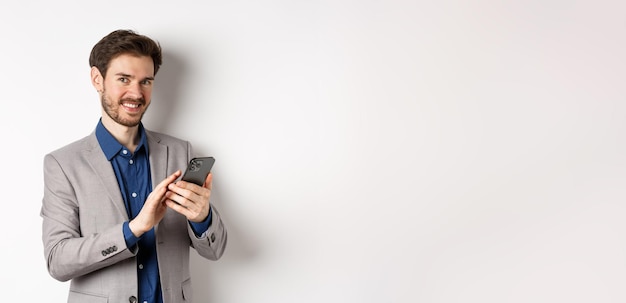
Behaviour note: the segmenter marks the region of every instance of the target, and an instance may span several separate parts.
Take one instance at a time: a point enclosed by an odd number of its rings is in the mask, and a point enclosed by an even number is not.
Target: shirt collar
[[[108,161],[109,161],[119,153],[125,147],[118,142],[104,126],[101,119],[100,119],[97,125],[95,133],[100,146],[104,153]],[[146,137],[146,133],[142,123],[140,122],[138,130],[139,130],[140,139],[139,144],[135,152],[139,151],[143,148],[148,153],[148,146]]]

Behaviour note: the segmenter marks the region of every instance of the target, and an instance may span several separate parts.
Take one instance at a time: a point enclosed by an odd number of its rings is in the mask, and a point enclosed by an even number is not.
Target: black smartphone
[[[215,159],[212,157],[198,157],[190,160],[187,168],[182,177],[182,180],[189,182],[194,183],[200,186],[203,185],[215,162]]]

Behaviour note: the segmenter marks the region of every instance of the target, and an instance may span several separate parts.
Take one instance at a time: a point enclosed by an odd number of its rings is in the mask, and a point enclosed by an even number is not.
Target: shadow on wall
[[[191,273],[193,280],[193,290],[195,300],[201,302],[216,302],[228,295],[222,289],[218,289],[212,281],[219,281],[221,275],[226,275],[232,277],[247,271],[243,268],[249,268],[255,260],[260,254],[259,248],[262,246],[255,242],[255,235],[241,228],[246,224],[239,224],[238,219],[240,217],[230,211],[235,208],[231,208],[229,204],[238,202],[232,200],[222,191],[216,189],[211,198],[220,214],[227,230],[228,238],[226,248],[223,257],[216,261],[210,261],[203,258],[195,251],[192,252],[190,258]],[[241,277],[233,279],[241,281]]]
[[[163,63],[156,76],[155,84],[152,98],[152,102],[149,110],[144,118],[144,123],[148,129],[165,133],[171,129],[171,124],[177,120],[172,118],[177,116],[177,111],[185,100],[181,98],[185,76],[187,73],[187,67],[182,56],[169,52],[163,51],[162,55]]]

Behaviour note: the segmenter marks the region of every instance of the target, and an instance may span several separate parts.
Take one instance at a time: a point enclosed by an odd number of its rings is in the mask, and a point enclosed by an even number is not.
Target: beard
[[[104,89],[101,94],[101,105],[105,112],[111,119],[117,123],[127,127],[134,127],[138,125],[141,121],[144,115],[147,110],[145,99],[142,98],[136,99],[129,98],[121,99],[117,102],[112,101],[107,95]],[[131,101],[140,104],[144,107],[142,112],[137,116],[130,116],[124,117],[121,109],[122,105],[121,104],[125,101]]]

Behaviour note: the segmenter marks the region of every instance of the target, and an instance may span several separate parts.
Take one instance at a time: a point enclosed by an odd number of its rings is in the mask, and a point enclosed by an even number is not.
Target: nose
[[[133,83],[132,83],[128,86],[127,95],[128,97],[138,99],[142,97],[143,96],[143,92],[141,84],[137,82]]]

